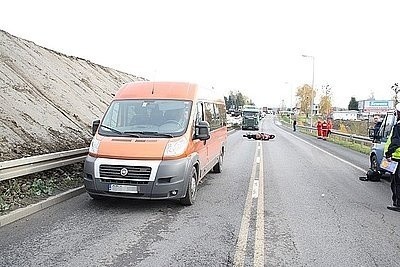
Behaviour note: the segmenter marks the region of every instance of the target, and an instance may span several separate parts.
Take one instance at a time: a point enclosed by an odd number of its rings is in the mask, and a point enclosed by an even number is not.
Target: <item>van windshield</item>
[[[395,120],[396,118],[394,113],[392,111],[391,113],[387,113],[386,117],[379,130],[379,134],[382,139],[382,141],[386,141],[388,137],[395,122]]]
[[[182,135],[186,130],[188,125],[192,103],[191,101],[175,100],[114,100],[108,109],[99,128],[99,134],[109,136],[123,136],[146,137],[169,138]]]

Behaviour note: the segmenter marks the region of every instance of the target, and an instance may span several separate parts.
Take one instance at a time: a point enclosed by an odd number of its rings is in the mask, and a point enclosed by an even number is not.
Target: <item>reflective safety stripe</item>
[[[384,153],[385,155],[388,150],[388,148],[391,142],[391,138],[393,133],[393,128],[395,127],[393,127],[388,137],[384,147]],[[392,158],[396,159],[400,159],[400,147],[396,149],[392,154]]]

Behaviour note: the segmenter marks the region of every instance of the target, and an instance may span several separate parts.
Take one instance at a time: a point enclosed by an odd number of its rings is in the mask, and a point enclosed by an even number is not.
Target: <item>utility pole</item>
[[[312,82],[311,89],[312,87],[311,94],[310,112],[311,116],[310,117],[310,127],[313,127],[313,116],[314,98],[314,94],[313,96],[314,90],[314,73],[315,63],[314,65],[315,60],[314,56],[308,55],[301,55],[306,58],[311,58],[312,60]]]

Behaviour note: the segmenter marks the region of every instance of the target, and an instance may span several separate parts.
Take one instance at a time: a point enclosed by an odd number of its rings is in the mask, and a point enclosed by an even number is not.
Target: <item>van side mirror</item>
[[[375,132],[374,128],[369,128],[368,130],[368,134],[370,139],[374,139],[375,133]]]
[[[368,131],[369,138],[373,140],[373,142],[378,142],[381,138],[375,128],[369,128]]]
[[[100,124],[100,120],[95,120],[94,122],[93,120],[92,127],[92,135],[94,136],[96,133],[98,129]]]
[[[199,121],[197,125],[196,123],[195,130],[195,134],[194,139],[199,139],[204,141],[209,139],[210,137],[210,133],[209,129],[210,127],[208,122],[204,121]]]

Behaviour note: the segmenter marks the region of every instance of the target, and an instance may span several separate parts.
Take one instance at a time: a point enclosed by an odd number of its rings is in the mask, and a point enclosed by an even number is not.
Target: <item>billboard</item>
[[[359,109],[363,111],[361,112],[367,112],[371,113],[376,112],[380,113],[381,112],[385,112],[391,109],[393,109],[394,105],[394,101],[392,100],[364,100],[359,102]]]

